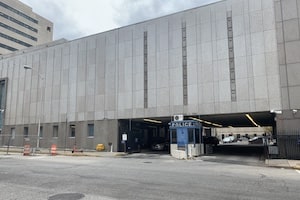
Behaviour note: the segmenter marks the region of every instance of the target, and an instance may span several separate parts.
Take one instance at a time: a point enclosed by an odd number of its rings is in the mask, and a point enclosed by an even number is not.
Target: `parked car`
[[[241,137],[239,138],[238,138],[237,142],[248,142],[249,140],[249,138],[245,137]]]
[[[222,140],[224,144],[225,143],[230,143],[234,142],[235,138],[234,136],[229,136],[227,137],[226,137]]]
[[[206,144],[211,144],[215,146],[217,146],[219,143],[219,139],[217,137],[211,136],[203,136],[203,143]]]
[[[264,137],[260,136],[256,136],[256,137],[249,139],[249,144],[264,144]]]
[[[169,141],[159,140],[154,141],[151,145],[151,150],[156,151],[166,151],[168,150],[170,146]]]

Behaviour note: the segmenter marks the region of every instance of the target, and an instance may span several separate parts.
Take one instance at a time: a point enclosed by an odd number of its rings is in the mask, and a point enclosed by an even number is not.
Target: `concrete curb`
[[[56,155],[67,156],[78,156],[95,157],[119,157],[127,155],[127,154],[122,153],[118,152],[102,152],[88,153],[82,152],[84,153],[79,152],[71,153],[73,152],[67,153],[58,153],[60,152],[56,153]]]
[[[300,167],[296,166],[298,167],[293,167],[293,169],[298,170],[300,170]]]
[[[292,169],[300,170],[300,160],[295,160],[279,159],[269,159],[265,160],[265,162],[266,166],[271,167],[279,168]]]

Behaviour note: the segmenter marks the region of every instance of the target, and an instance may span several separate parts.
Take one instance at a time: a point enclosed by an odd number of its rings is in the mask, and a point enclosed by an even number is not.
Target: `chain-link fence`
[[[0,146],[1,148],[14,147],[24,147],[24,145],[30,145],[30,147],[35,148],[37,147],[39,142],[38,139],[37,135],[28,135],[25,137],[26,136],[8,134],[0,134]]]

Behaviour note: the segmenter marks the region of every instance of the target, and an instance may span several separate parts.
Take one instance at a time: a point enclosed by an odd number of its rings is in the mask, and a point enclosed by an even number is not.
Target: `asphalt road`
[[[249,145],[247,144],[245,145],[237,143],[232,143],[228,144],[223,144],[213,147],[213,150],[214,154],[225,155],[233,155],[248,156],[260,158],[262,160],[266,159],[265,158],[265,151],[264,153],[265,147],[262,145]]]
[[[54,200],[75,200],[79,199],[88,200],[107,200],[124,199],[153,200],[157,199],[180,200],[221,200],[259,200],[268,199],[273,200],[292,199],[299,200],[300,182],[300,174],[297,170],[272,168],[225,163],[204,161],[200,159],[192,160],[176,160],[167,155],[153,155],[137,154],[132,156],[122,157],[92,157],[34,156],[26,157],[19,155],[0,155],[0,200],[41,200],[45,199]]]

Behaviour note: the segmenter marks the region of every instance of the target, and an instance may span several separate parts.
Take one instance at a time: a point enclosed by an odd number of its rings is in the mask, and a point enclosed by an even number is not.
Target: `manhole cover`
[[[83,198],[84,196],[83,194],[77,193],[63,193],[61,194],[57,194],[49,197],[48,200],[79,200]]]

